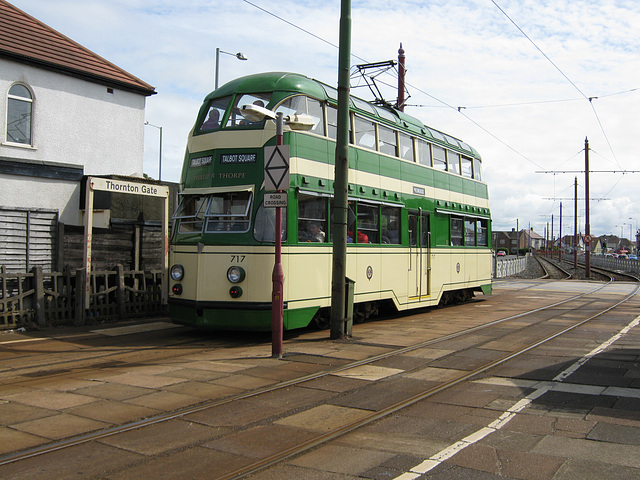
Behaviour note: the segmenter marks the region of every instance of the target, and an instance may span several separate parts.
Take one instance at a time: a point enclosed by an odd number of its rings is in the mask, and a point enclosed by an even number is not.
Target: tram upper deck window
[[[399,133],[399,151],[400,157],[406,160],[414,161],[414,150],[412,137],[403,133]]]
[[[459,154],[449,150],[447,152],[448,159],[449,171],[459,175],[461,174],[460,165],[460,155]]]
[[[375,127],[373,122],[358,116],[354,116],[355,143],[356,145],[375,150]]]
[[[245,232],[249,230],[252,193],[248,191],[242,191],[240,192],[229,192],[216,194],[212,195],[208,208],[205,214],[206,220],[206,224],[205,231],[209,233],[215,232],[226,233],[234,233]]]
[[[474,167],[473,178],[480,181],[482,180],[482,170],[481,165],[482,167],[481,161],[478,159],[474,159]]]
[[[432,145],[433,164],[434,168],[441,170],[447,170],[447,166],[445,153],[444,149],[436,145]]]
[[[275,113],[282,112],[284,117],[296,114],[302,114],[310,116],[313,120],[314,124],[310,131],[310,132],[322,135],[324,134],[323,121],[323,115],[322,104],[320,101],[301,95],[296,95],[287,99],[278,106],[275,110]]]
[[[220,128],[225,113],[229,105],[232,96],[225,97],[212,100],[210,104],[206,115],[202,123],[199,128],[199,132],[206,132],[216,130]]]
[[[421,165],[432,166],[431,155],[431,149],[430,144],[423,140],[419,139],[417,141],[418,157],[418,161]]]
[[[336,140],[337,138],[337,108],[331,105],[327,104],[326,106],[327,124],[327,130],[326,135],[330,138]]]
[[[253,104],[262,107],[266,107],[271,98],[271,92],[265,93],[258,93],[239,95],[236,97],[227,120],[226,127],[241,127],[262,125],[264,121],[256,122],[252,122],[246,119],[241,115],[240,110],[244,105]]]
[[[379,145],[379,150],[380,152],[388,155],[397,156],[398,150],[398,146],[397,142],[396,131],[387,127],[383,125],[378,125]]]
[[[184,195],[181,199],[178,207],[174,216],[174,219],[178,220],[178,229],[179,233],[198,233],[202,232],[204,221],[204,212],[208,197],[200,195]]]
[[[461,171],[463,176],[468,178],[472,178],[473,176],[473,160],[470,158],[462,156],[461,159]]]

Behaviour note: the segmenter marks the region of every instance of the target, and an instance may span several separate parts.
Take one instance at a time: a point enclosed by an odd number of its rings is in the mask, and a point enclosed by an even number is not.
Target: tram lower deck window
[[[298,202],[298,242],[323,243],[327,241],[327,198],[300,194]]]
[[[464,234],[463,225],[463,219],[456,217],[451,217],[451,246],[463,246],[463,232]]]

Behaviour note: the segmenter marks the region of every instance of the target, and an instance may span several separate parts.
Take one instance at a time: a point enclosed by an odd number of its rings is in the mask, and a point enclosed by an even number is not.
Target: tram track
[[[28,450],[0,457],[0,466],[17,462],[81,444],[97,441],[123,433],[183,417],[244,399],[254,398],[267,393],[280,391],[315,380],[361,366],[371,365],[377,362],[424,348],[428,348],[514,320],[551,311],[558,307],[563,307],[564,312],[582,309],[584,304],[589,302],[588,297],[607,287],[610,283],[595,286],[588,291],[548,305],[515,315],[502,318],[443,336],[346,364],[340,367],[330,369],[214,401],[209,401],[190,407],[80,436],[52,443]],[[392,413],[469,379],[570,331],[624,303],[636,294],[640,285],[636,285],[633,292],[611,305],[569,326],[526,345],[514,352],[510,352],[480,366],[474,368],[443,384],[426,390],[364,417],[356,421],[308,441],[299,443],[296,447],[280,452],[253,464],[220,477],[226,479],[243,477],[322,444]],[[572,309],[566,309],[568,302],[580,303]]]

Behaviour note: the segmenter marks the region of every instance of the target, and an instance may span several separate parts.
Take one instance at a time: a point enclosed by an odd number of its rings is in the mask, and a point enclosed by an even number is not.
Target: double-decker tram
[[[275,209],[264,207],[264,147],[276,144],[276,122],[247,115],[250,104],[283,114],[289,120],[284,127],[283,143],[290,148],[290,185],[286,191],[288,206],[282,209],[282,265],[284,272],[284,329],[305,327],[311,322],[327,327],[331,300],[332,240],[331,226],[337,122],[337,89],[300,74],[274,72],[247,76],[229,82],[206,97],[189,136],[181,179],[181,190],[170,246],[170,315],[173,322],[210,330],[270,330],[275,233]],[[397,311],[471,299],[474,291],[491,292],[491,224],[487,185],[482,180],[480,155],[468,144],[434,129],[400,111],[351,97],[348,196],[347,276],[354,281],[354,316],[357,321],[376,313],[381,304],[393,304]]]

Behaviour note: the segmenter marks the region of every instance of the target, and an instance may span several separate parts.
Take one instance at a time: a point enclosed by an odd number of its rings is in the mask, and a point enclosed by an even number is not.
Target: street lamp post
[[[147,121],[145,121],[145,125],[148,125],[159,129],[159,165],[158,180],[161,181],[162,156],[162,135],[163,127],[152,124]]]
[[[219,72],[219,63],[220,53],[222,53],[233,56],[240,60],[246,61],[248,59],[245,55],[240,52],[234,54],[229,52],[223,51],[216,47],[215,70],[215,79],[214,86],[216,90],[218,88]]]

